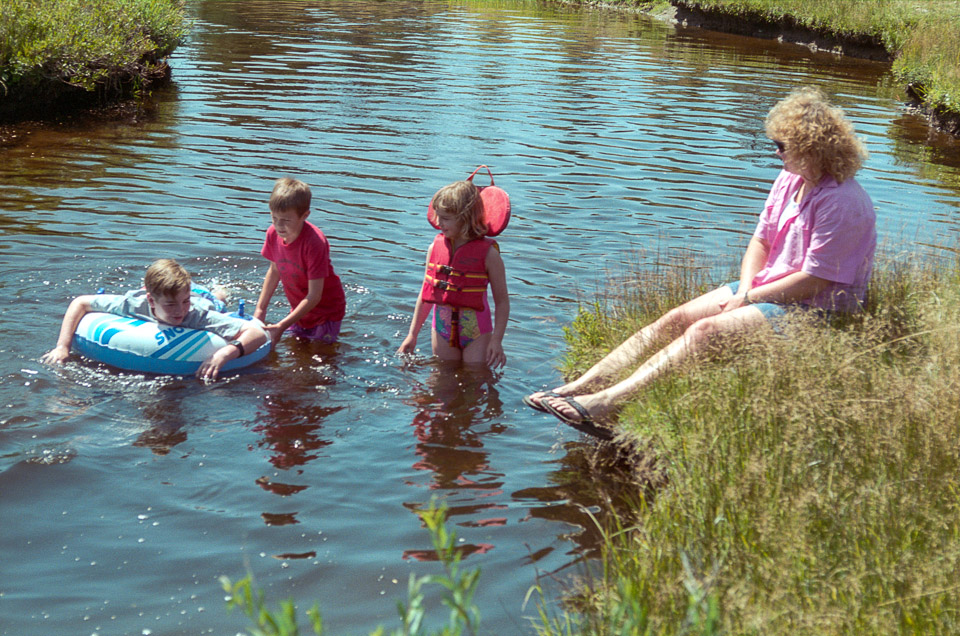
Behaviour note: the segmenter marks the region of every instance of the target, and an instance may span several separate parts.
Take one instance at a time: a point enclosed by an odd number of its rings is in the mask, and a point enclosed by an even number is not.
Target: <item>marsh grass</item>
[[[900,78],[910,82],[923,101],[951,112],[960,112],[960,4],[956,4],[953,15],[924,18],[912,31],[902,48],[894,64],[894,71]]]
[[[707,8],[719,8],[736,13],[756,13],[775,20],[788,16],[805,26],[839,34],[861,34],[879,37],[892,53],[900,50],[906,41],[911,28],[931,20],[956,22],[960,17],[960,3],[955,0],[682,0],[685,4]]]
[[[145,81],[155,73],[162,58],[171,53],[186,32],[186,20],[181,0],[99,0],[95,3],[84,0],[4,0],[0,5],[0,106],[29,101],[32,110],[67,93],[98,92],[105,94],[118,91],[125,84]]]
[[[883,45],[895,59],[893,69],[898,78],[910,85],[915,94],[927,105],[940,111],[960,114],[960,1],[956,0],[681,0],[687,5],[705,8],[718,8],[734,15],[750,13],[763,16],[774,21],[789,18],[808,28],[845,37],[868,37]]]
[[[669,482],[623,527],[607,528],[602,567],[577,598],[590,600],[558,616],[543,615],[540,633],[772,634],[943,634],[960,632],[960,281],[960,264],[945,264],[881,263],[872,283],[870,308],[861,319],[831,328],[804,317],[790,322],[784,335],[729,342],[724,354],[694,362],[657,383],[620,414],[624,435],[639,437],[656,454]],[[582,335],[605,334],[600,350],[622,329],[597,317],[594,307],[585,307],[569,332],[572,351],[567,370],[588,366],[602,351],[581,344]],[[612,312],[627,332],[660,303],[645,298],[643,306],[618,304]],[[687,298],[701,289],[695,278]]]

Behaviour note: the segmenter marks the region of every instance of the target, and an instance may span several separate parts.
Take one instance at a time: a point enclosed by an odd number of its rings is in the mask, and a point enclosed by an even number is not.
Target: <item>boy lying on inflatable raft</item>
[[[239,368],[261,359],[271,349],[261,322],[219,312],[216,302],[191,293],[191,278],[184,268],[171,259],[160,259],[147,268],[144,283],[145,289],[132,291],[124,295],[86,295],[75,298],[65,313],[56,347],[41,358],[43,363],[60,364],[69,358],[71,345],[83,355],[127,370],[179,374],[195,374],[198,378],[215,380],[221,371]]]

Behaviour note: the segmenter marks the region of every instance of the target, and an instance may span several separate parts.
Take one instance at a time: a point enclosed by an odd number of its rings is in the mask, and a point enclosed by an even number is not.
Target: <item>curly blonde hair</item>
[[[435,215],[444,212],[451,214],[456,218],[464,238],[471,240],[485,236],[489,230],[486,222],[484,205],[479,190],[472,182],[463,180],[454,182],[438,190],[431,202],[435,214],[431,221],[436,222]]]
[[[766,118],[765,127],[767,136],[784,145],[787,152],[793,152],[802,171],[827,172],[839,183],[855,175],[868,155],[865,146],[855,134],[853,126],[847,119],[842,109],[830,104],[826,96],[818,89],[809,87],[796,90],[775,105]]]

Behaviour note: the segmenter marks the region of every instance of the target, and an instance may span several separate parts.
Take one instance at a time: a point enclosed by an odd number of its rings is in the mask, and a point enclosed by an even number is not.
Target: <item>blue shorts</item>
[[[211,302],[215,310],[222,313],[226,313],[226,306],[225,302],[218,298],[209,290],[198,285],[191,285],[191,294],[199,296]]]
[[[795,309],[804,309],[805,305],[795,304],[790,304],[786,305],[774,303],[752,303],[750,306],[756,307],[769,322],[772,319],[784,316],[788,310]],[[729,288],[735,296],[739,287],[739,281],[721,285]]]
[[[772,303],[752,303],[750,306],[757,308],[771,326],[776,334],[783,335],[781,319],[790,314],[798,311],[807,312],[811,312],[818,317],[828,320],[838,315],[834,312],[800,303],[788,303],[784,304]],[[739,281],[722,285],[730,289],[735,295],[739,287]]]

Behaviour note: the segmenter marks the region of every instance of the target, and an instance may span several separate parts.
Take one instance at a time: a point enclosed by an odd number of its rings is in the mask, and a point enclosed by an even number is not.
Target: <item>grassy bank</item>
[[[761,22],[808,29],[815,32],[855,41],[875,42],[887,50],[893,59],[893,70],[898,79],[909,87],[910,94],[928,110],[936,122],[955,134],[960,134],[960,0],[669,0],[669,4],[707,11],[716,11],[736,17],[739,25]],[[668,0],[619,0],[611,3],[651,9],[664,6]]]
[[[731,343],[730,351],[659,382],[621,413],[620,427],[656,457],[653,482],[666,482],[639,512],[634,526],[609,534],[602,570],[579,598],[579,609],[544,625],[543,633],[656,634],[943,634],[960,632],[960,284],[960,265],[909,266],[887,263],[875,274],[870,311],[857,323],[831,329],[798,320],[784,336]],[[611,299],[583,309],[569,331],[568,373],[580,371],[665,307],[704,288],[699,270],[672,270],[637,287],[660,293]]]
[[[172,52],[185,32],[186,20],[181,0],[19,0],[4,0],[0,5],[0,116],[26,113],[35,114],[46,107],[54,107],[66,100],[86,102],[90,98],[107,99],[136,90],[167,74],[163,59]]]

